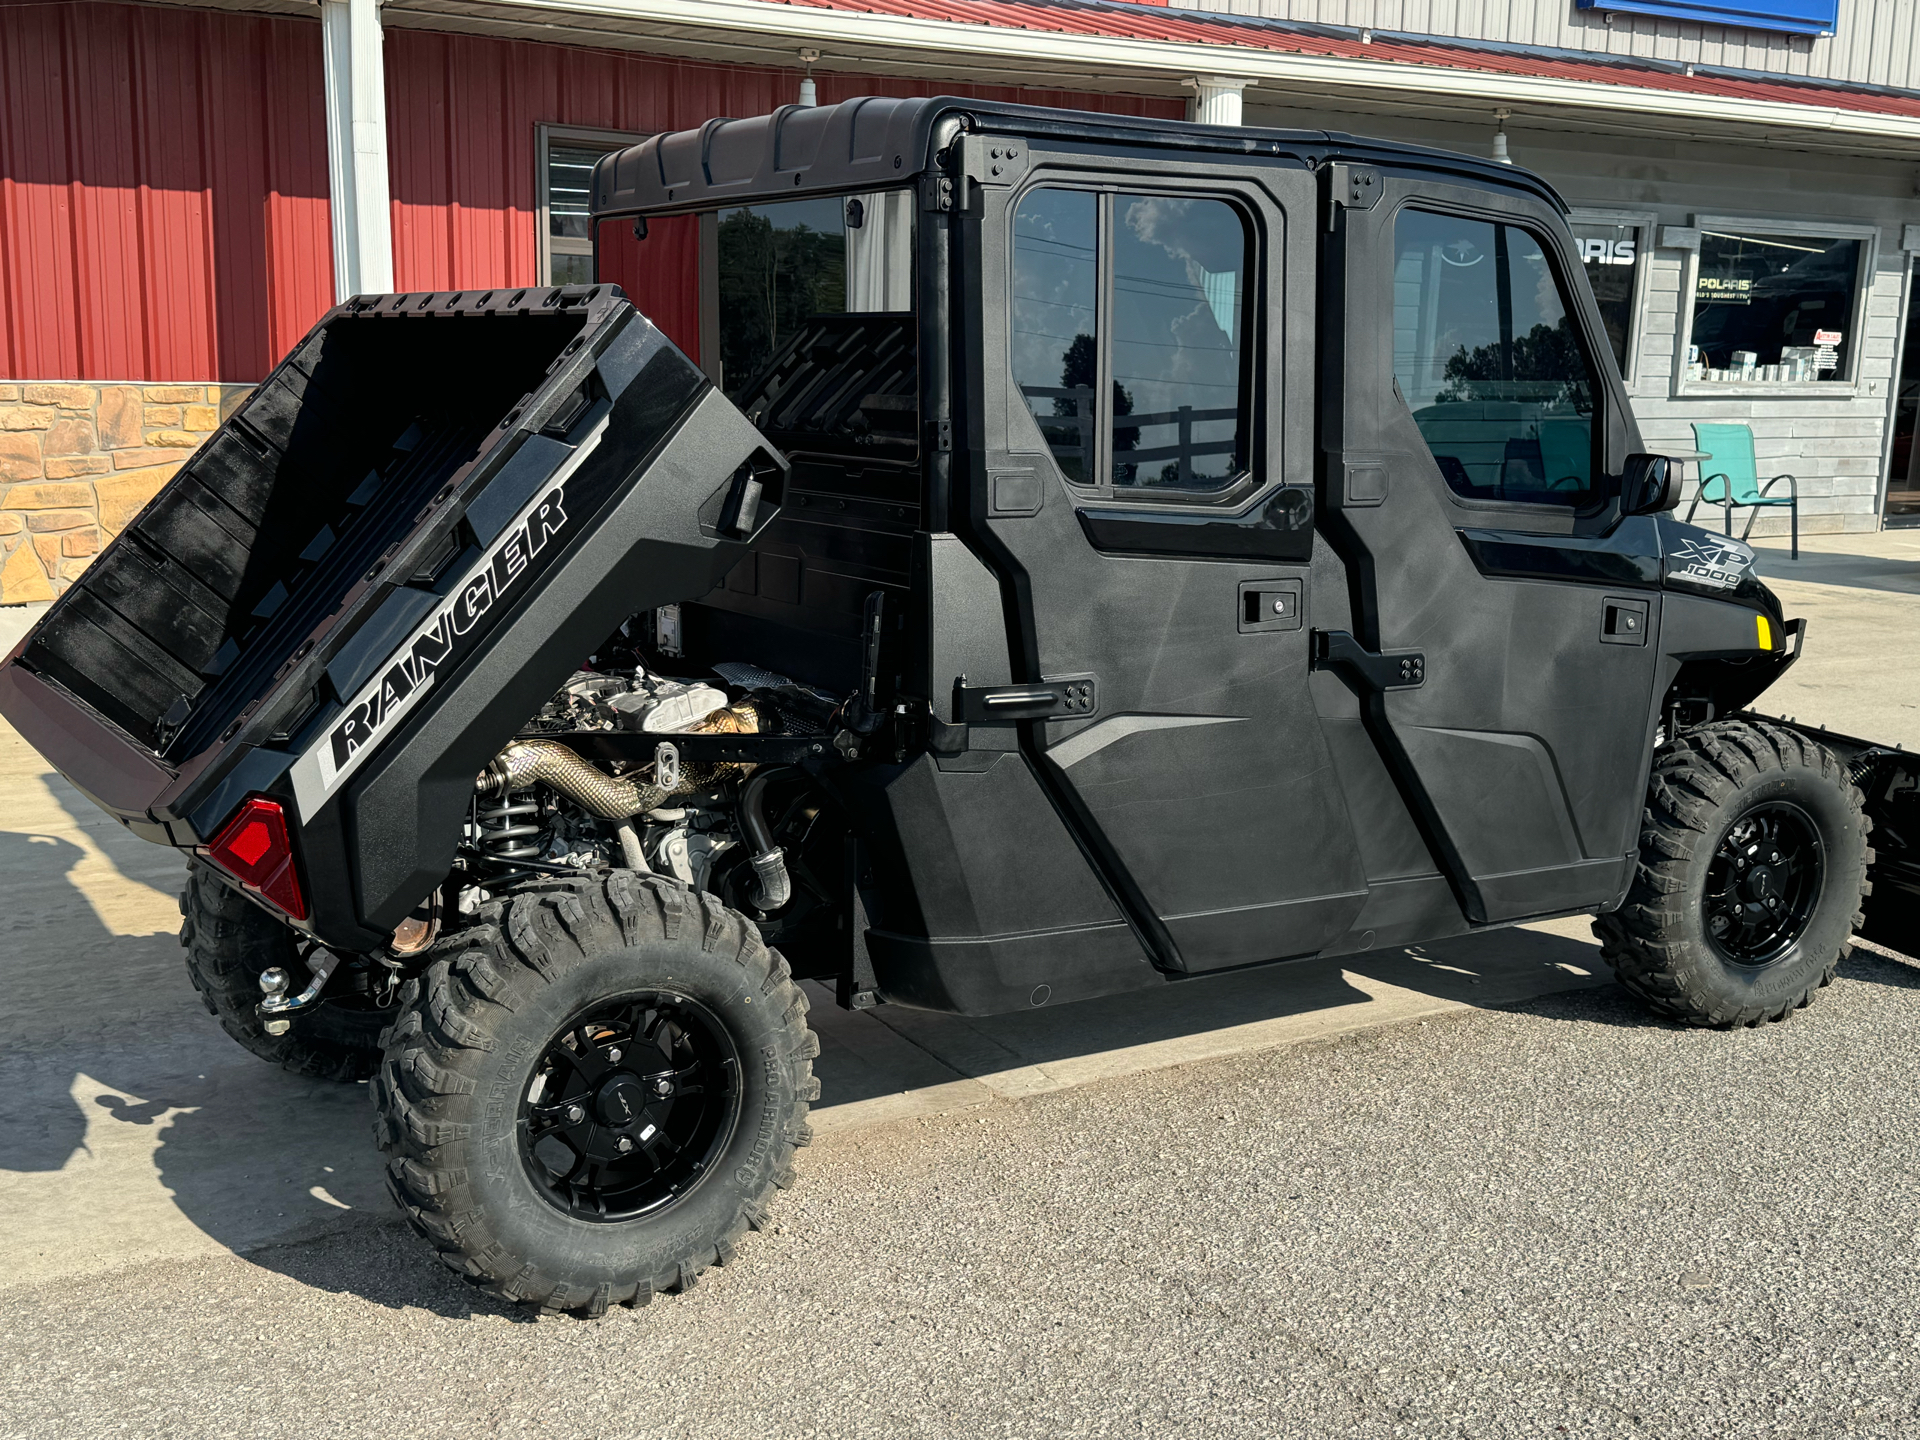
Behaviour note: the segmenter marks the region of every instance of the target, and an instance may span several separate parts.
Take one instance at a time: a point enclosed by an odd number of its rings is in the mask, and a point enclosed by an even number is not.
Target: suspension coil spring
[[[476,843],[483,854],[490,858],[505,861],[519,861],[537,857],[540,849],[534,841],[540,834],[538,801],[530,789],[494,797],[476,796],[473,812],[473,821]]]

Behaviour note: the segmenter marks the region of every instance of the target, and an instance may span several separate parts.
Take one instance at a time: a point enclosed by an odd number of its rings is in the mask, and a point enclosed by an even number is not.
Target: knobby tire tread
[[[1815,773],[1842,793],[1863,834],[1871,828],[1860,792],[1849,782],[1847,770],[1829,750],[1793,730],[1748,718],[1713,722],[1684,733],[1659,749],[1652,769],[1635,876],[1622,907],[1595,920],[1593,930],[1618,981],[1657,1014],[1682,1024],[1727,1029],[1779,1022],[1808,1005],[1815,991],[1830,984],[1852,947],[1846,940],[1796,997],[1767,1006],[1728,1007],[1699,985],[1689,985],[1681,951],[1698,902],[1689,892],[1688,871],[1700,848],[1716,846],[1728,819],[1721,806],[1764,772],[1803,769]],[[1851,926],[1863,925],[1859,903],[1871,887],[1861,881]]]
[[[387,1158],[387,1187],[409,1222],[454,1273],[497,1299],[595,1318],[614,1304],[642,1307],[658,1293],[687,1291],[707,1268],[731,1260],[739,1236],[765,1225],[773,1192],[794,1185],[793,1154],[813,1138],[805,1116],[821,1089],[811,1070],[820,1044],[806,1024],[808,1002],[781,955],[764,944],[755,925],[714,900],[657,877],[617,872],[605,880],[538,883],[484,905],[471,924],[442,939],[422,974],[401,987],[398,1017],[385,1037],[385,1057],[374,1080],[377,1142]],[[477,1060],[493,1051],[487,1019],[516,1010],[535,991],[609,946],[676,941],[729,955],[758,993],[776,1004],[791,1039],[787,1051],[796,1098],[778,1132],[769,1181],[744,1197],[725,1232],[628,1285],[574,1286],[506,1253],[465,1191],[468,1176],[458,1153],[474,1129],[454,1115],[474,1089]]]

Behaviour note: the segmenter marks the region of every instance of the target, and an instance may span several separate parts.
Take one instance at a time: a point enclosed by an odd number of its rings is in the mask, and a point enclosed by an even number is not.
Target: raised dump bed
[[[777,509],[782,465],[708,379],[612,286],[356,298],[328,314],[68,591],[0,670],[0,711],[82,790],[148,840],[200,848],[250,795],[274,799],[298,827],[315,935],[362,948],[384,937],[448,862],[475,773],[597,643],[638,609],[710,590]]]
[[[212,744],[379,561],[417,528],[423,508],[485,456],[505,447],[516,415],[588,327],[589,309],[578,296],[537,291],[537,308],[467,311],[429,303],[402,323],[392,307],[337,311],[320,324],[58,603],[26,647],[25,664],[62,685],[160,758],[178,761]]]

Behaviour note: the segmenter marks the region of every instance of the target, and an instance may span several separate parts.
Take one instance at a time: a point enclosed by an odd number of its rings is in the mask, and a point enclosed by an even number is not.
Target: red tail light
[[[277,802],[257,796],[248,799],[213,839],[206,850],[210,859],[243,885],[295,920],[306,920],[307,907],[296,873],[292,846],[282,807]]]

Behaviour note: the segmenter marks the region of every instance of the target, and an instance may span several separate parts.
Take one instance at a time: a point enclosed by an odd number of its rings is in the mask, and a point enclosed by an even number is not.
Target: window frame
[[[1568,308],[1590,368],[1591,404],[1590,433],[1592,487],[1588,504],[1578,507],[1546,502],[1463,495],[1441,474],[1441,491],[1454,506],[1483,513],[1586,519],[1603,512],[1618,499],[1618,479],[1607,463],[1605,420],[1612,393],[1605,384],[1605,375],[1595,370],[1595,356],[1607,348],[1605,332],[1597,332],[1579,306]],[[1569,246],[1574,238],[1563,222],[1559,236],[1551,235],[1534,216],[1445,200],[1419,192],[1401,199],[1386,220],[1388,273],[1386,289],[1387,321],[1391,332],[1394,311],[1393,270],[1399,252],[1396,237],[1400,216],[1410,209],[1521,229],[1539,243],[1565,303],[1572,291]],[[1388,361],[1390,381],[1412,420],[1414,408],[1400,390],[1390,347]],[[1423,434],[1422,443],[1438,473],[1439,465]]]
[[[1688,227],[1698,231],[1746,228],[1755,232],[1860,242],[1853,297],[1847,318],[1848,334],[1857,338],[1848,355],[1848,375],[1845,379],[1811,382],[1773,381],[1730,382],[1690,381],[1686,374],[1701,256],[1698,242],[1688,253],[1682,269],[1682,287],[1678,308],[1671,391],[1673,398],[1779,398],[1787,396],[1854,398],[1862,394],[1862,375],[1869,305],[1878,261],[1879,227],[1847,222],[1822,222],[1751,215],[1698,215],[1689,216]]]
[[[1632,393],[1641,380],[1643,346],[1646,338],[1646,322],[1652,270],[1651,260],[1659,221],[1656,212],[1598,207],[1572,207],[1566,217],[1570,228],[1575,225],[1632,226],[1636,233],[1636,272],[1630,298],[1630,311],[1626,342],[1626,356],[1619,375],[1624,386]]]
[[[535,210],[534,217],[537,265],[537,283],[544,286],[553,285],[552,264],[554,254],[585,255],[590,259],[590,279],[598,281],[598,264],[594,236],[590,233],[582,242],[569,239],[556,241],[550,230],[550,150],[555,142],[600,147],[603,155],[646,140],[651,133],[633,133],[539,122],[535,127]]]
[[[1237,188],[1211,176],[1190,186],[1173,183],[1145,184],[1133,178],[1113,179],[1075,173],[1060,176],[1037,174],[1007,202],[1006,374],[1017,406],[1027,406],[1014,370],[1012,313],[1016,221],[1023,203],[1037,190],[1061,190],[1096,196],[1095,396],[1110,406],[1113,381],[1113,209],[1116,196],[1217,200],[1230,206],[1242,225],[1246,248],[1241,320],[1242,337],[1237,407],[1246,428],[1246,464],[1222,485],[1207,491],[1154,486],[1118,487],[1112,482],[1112,417],[1095,427],[1092,470],[1098,481],[1076,481],[1054,467],[1076,500],[1148,510],[1167,507],[1235,509],[1271,484],[1263,474],[1266,398],[1262,392],[1262,348],[1274,343],[1267,333],[1266,238],[1258,208]]]

